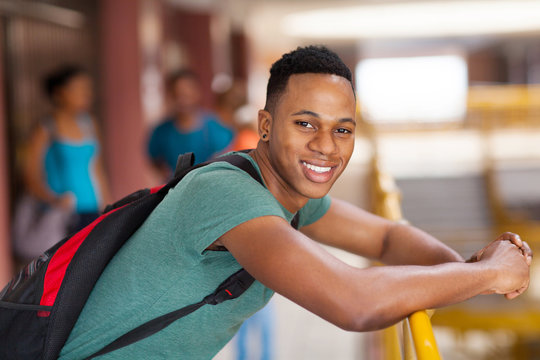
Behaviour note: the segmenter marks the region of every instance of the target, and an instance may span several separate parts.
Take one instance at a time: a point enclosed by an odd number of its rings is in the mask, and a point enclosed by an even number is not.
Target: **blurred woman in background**
[[[102,159],[98,128],[94,119],[89,112],[93,99],[92,81],[90,77],[83,69],[76,66],[62,66],[44,79],[45,90],[53,106],[52,113],[41,121],[32,132],[26,147],[23,174],[27,192],[52,209],[62,209],[73,214],[66,232],[77,231],[91,222],[97,217],[101,208],[110,201],[110,196]],[[35,244],[38,253],[48,248]]]

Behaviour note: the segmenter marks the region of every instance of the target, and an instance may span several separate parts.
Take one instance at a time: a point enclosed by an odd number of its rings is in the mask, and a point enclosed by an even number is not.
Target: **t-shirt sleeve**
[[[299,211],[299,228],[309,225],[315,222],[321,218],[328,210],[331,203],[331,199],[329,195],[327,195],[319,199],[310,199],[306,205]]]
[[[205,249],[224,234],[238,225],[255,218],[265,216],[278,216],[286,219],[285,214],[271,193],[249,175],[241,170],[232,167],[233,165],[226,164],[216,166],[210,165],[187,175],[182,181],[181,186],[174,189],[169,193],[173,198],[177,197],[183,204],[176,209],[180,212],[178,227],[183,232],[188,232],[186,239],[193,239],[194,243],[188,243],[179,240],[180,251],[195,251],[194,256],[202,254]]]

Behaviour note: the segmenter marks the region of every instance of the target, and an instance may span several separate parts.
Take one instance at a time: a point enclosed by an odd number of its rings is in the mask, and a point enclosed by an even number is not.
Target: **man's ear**
[[[258,132],[260,137],[263,142],[267,142],[269,139],[270,134],[273,120],[272,116],[268,111],[264,110],[259,110],[258,115]]]

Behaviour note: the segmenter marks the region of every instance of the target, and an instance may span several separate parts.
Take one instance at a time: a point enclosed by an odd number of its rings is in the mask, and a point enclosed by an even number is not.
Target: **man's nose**
[[[318,132],[312,139],[307,146],[311,149],[310,150],[318,152],[322,154],[332,154],[336,152],[337,148],[333,132],[328,131]]]

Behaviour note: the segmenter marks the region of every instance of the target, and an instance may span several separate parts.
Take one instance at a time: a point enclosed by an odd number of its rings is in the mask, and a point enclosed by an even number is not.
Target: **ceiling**
[[[540,34],[540,0],[403,0],[399,1],[379,0],[348,1],[344,0],[331,1],[287,0],[166,0],[172,5],[194,10],[214,12],[227,15],[236,24],[243,25],[255,22],[264,27],[278,28],[286,36],[301,38],[343,40],[376,40],[479,37],[494,36],[528,36]]]

